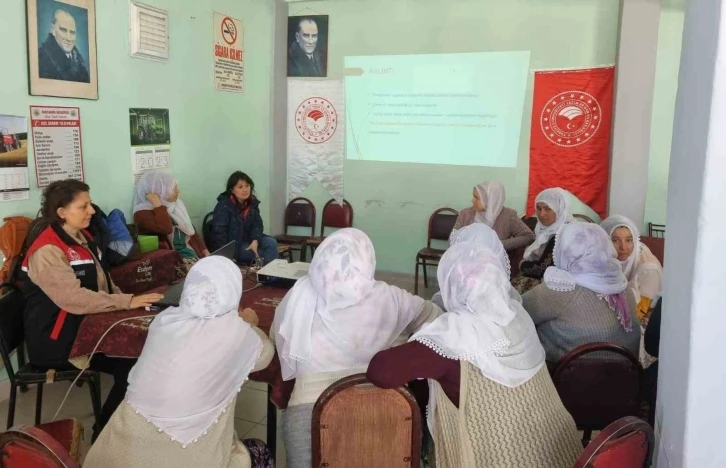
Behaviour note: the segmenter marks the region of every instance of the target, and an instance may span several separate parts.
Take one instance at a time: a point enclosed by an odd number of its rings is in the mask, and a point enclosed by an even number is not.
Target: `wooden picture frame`
[[[36,95],[88,99],[97,100],[98,94],[95,7],[95,0],[27,0],[27,32],[29,83],[29,94]]]
[[[288,18],[288,44],[287,57],[288,62],[287,77],[327,77],[329,22],[329,15],[309,15],[307,16],[293,16]]]

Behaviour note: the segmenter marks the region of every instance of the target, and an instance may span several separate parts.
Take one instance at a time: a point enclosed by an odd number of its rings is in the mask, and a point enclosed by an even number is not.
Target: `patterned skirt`
[[[258,439],[243,439],[241,441],[248,451],[250,455],[251,463],[251,468],[274,468],[274,461],[271,452],[265,443]]]
[[[520,274],[511,279],[511,285],[520,295],[525,293],[542,283],[542,280],[528,277]]]
[[[175,266],[176,274],[176,279],[184,279],[188,273],[191,268],[198,262],[199,258],[183,258],[182,263]]]

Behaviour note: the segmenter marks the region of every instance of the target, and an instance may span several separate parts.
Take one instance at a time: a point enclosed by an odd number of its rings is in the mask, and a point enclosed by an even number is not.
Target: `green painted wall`
[[[666,204],[671,145],[680,60],[684,15],[684,0],[670,0],[664,2],[660,18],[653,105],[651,131],[648,180],[645,213],[645,229],[648,222],[664,224],[666,219]]]
[[[3,0],[0,18],[0,41],[3,45],[3,64],[0,70],[0,113],[28,116],[30,104],[76,106],[81,108],[85,171],[93,199],[105,210],[119,208],[130,214],[133,193],[128,124],[128,107],[170,108],[173,172],[179,177],[181,196],[198,226],[205,213],[213,209],[217,194],[222,191],[228,175],[236,169],[247,170],[256,182],[259,195],[264,201],[268,198],[271,137],[270,113],[272,62],[272,9],[269,2],[256,0],[145,0],[147,4],[168,10],[170,18],[170,59],[168,64],[130,58],[128,43],[129,0],[97,0],[96,6],[99,94],[99,101],[34,97],[28,95],[25,0]],[[212,61],[213,33],[213,10],[243,20],[245,45],[245,94],[222,93],[214,91]],[[0,217],[15,214],[35,215],[39,207],[40,191],[35,184],[34,169],[30,167],[31,197],[29,201],[0,203]],[[268,217],[267,206],[262,204],[263,216]]]
[[[129,151],[127,112],[129,107],[167,107],[171,113],[173,168],[179,178],[182,195],[196,223],[214,206],[214,199],[230,172],[239,168],[252,174],[263,202],[269,200],[269,169],[272,132],[269,112],[272,70],[272,8],[268,0],[148,0],[149,4],[170,11],[171,59],[165,64],[133,59],[128,54],[128,4],[126,0],[105,0],[97,2],[99,101],[31,97],[27,94],[25,1],[9,0],[4,3],[0,31],[4,62],[18,64],[14,71],[3,67],[0,83],[0,113],[27,115],[29,105],[76,105],[81,108],[85,167],[93,198],[106,210],[117,207],[129,214],[133,192]],[[556,0],[538,3],[531,0],[411,0],[325,1],[290,3],[290,15],[323,13],[331,16],[329,71],[331,78],[341,78],[344,55],[431,53],[512,50],[531,50],[531,68],[587,67],[615,62],[619,5],[613,0]],[[411,272],[416,251],[425,243],[426,222],[431,212],[441,206],[465,207],[469,202],[471,186],[485,179],[499,179],[508,189],[508,205],[522,213],[526,197],[531,101],[531,76],[525,106],[517,169],[497,169],[353,161],[345,163],[345,195],[355,208],[355,225],[369,233],[377,248],[380,270]],[[669,154],[682,26],[682,0],[666,0],[661,18],[648,191],[646,221],[664,219]],[[216,10],[242,19],[245,27],[245,94],[216,93],[212,83],[212,12]],[[30,201],[0,203],[0,216],[15,214],[33,215],[38,210],[40,192],[31,181]],[[315,181],[305,193],[321,209],[329,196]],[[263,203],[263,216],[269,221],[269,204]],[[588,213],[581,205],[574,210]]]
[[[341,79],[344,55],[404,54],[518,50],[531,50],[531,69],[585,67],[615,63],[619,2],[611,0],[554,0],[542,1],[520,0],[376,0],[366,1],[330,0],[290,4],[290,15],[307,14],[330,14],[329,77]],[[472,186],[486,179],[499,179],[507,188],[507,205],[523,213],[528,182],[529,134],[532,92],[530,76],[525,105],[517,169],[505,169],[352,161],[345,162],[345,196],[355,209],[354,225],[369,234],[376,248],[379,269],[412,273],[416,251],[425,245],[428,216],[438,207],[451,206],[460,209],[470,204]],[[304,194],[314,201],[320,212],[329,194],[315,181]]]

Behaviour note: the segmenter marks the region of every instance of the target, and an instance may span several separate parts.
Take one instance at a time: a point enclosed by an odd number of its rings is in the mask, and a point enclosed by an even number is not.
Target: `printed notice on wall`
[[[76,107],[61,107],[31,106],[30,108],[37,183],[40,188],[44,187],[55,181],[72,178],[83,181],[84,177],[82,153],[80,109]]]
[[[0,201],[7,201],[29,199],[28,154],[28,133],[26,117],[0,114]]]
[[[214,73],[215,87],[218,91],[222,91],[242,93],[244,89],[244,73],[243,30],[242,21],[214,12]]]
[[[170,132],[169,109],[130,108],[129,113],[130,125],[131,159],[134,185],[144,172],[154,170],[167,170],[171,168],[171,152],[170,148],[171,142]]]

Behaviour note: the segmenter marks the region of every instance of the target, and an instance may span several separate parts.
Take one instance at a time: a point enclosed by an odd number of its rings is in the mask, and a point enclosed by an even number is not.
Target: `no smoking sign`
[[[213,47],[214,67],[214,88],[220,91],[240,93],[244,91],[244,31],[242,21],[224,14],[214,13],[213,25],[214,35]]]
[[[223,40],[229,45],[233,45],[236,41],[237,37],[237,29],[232,19],[226,16],[221,23],[221,31]]]

